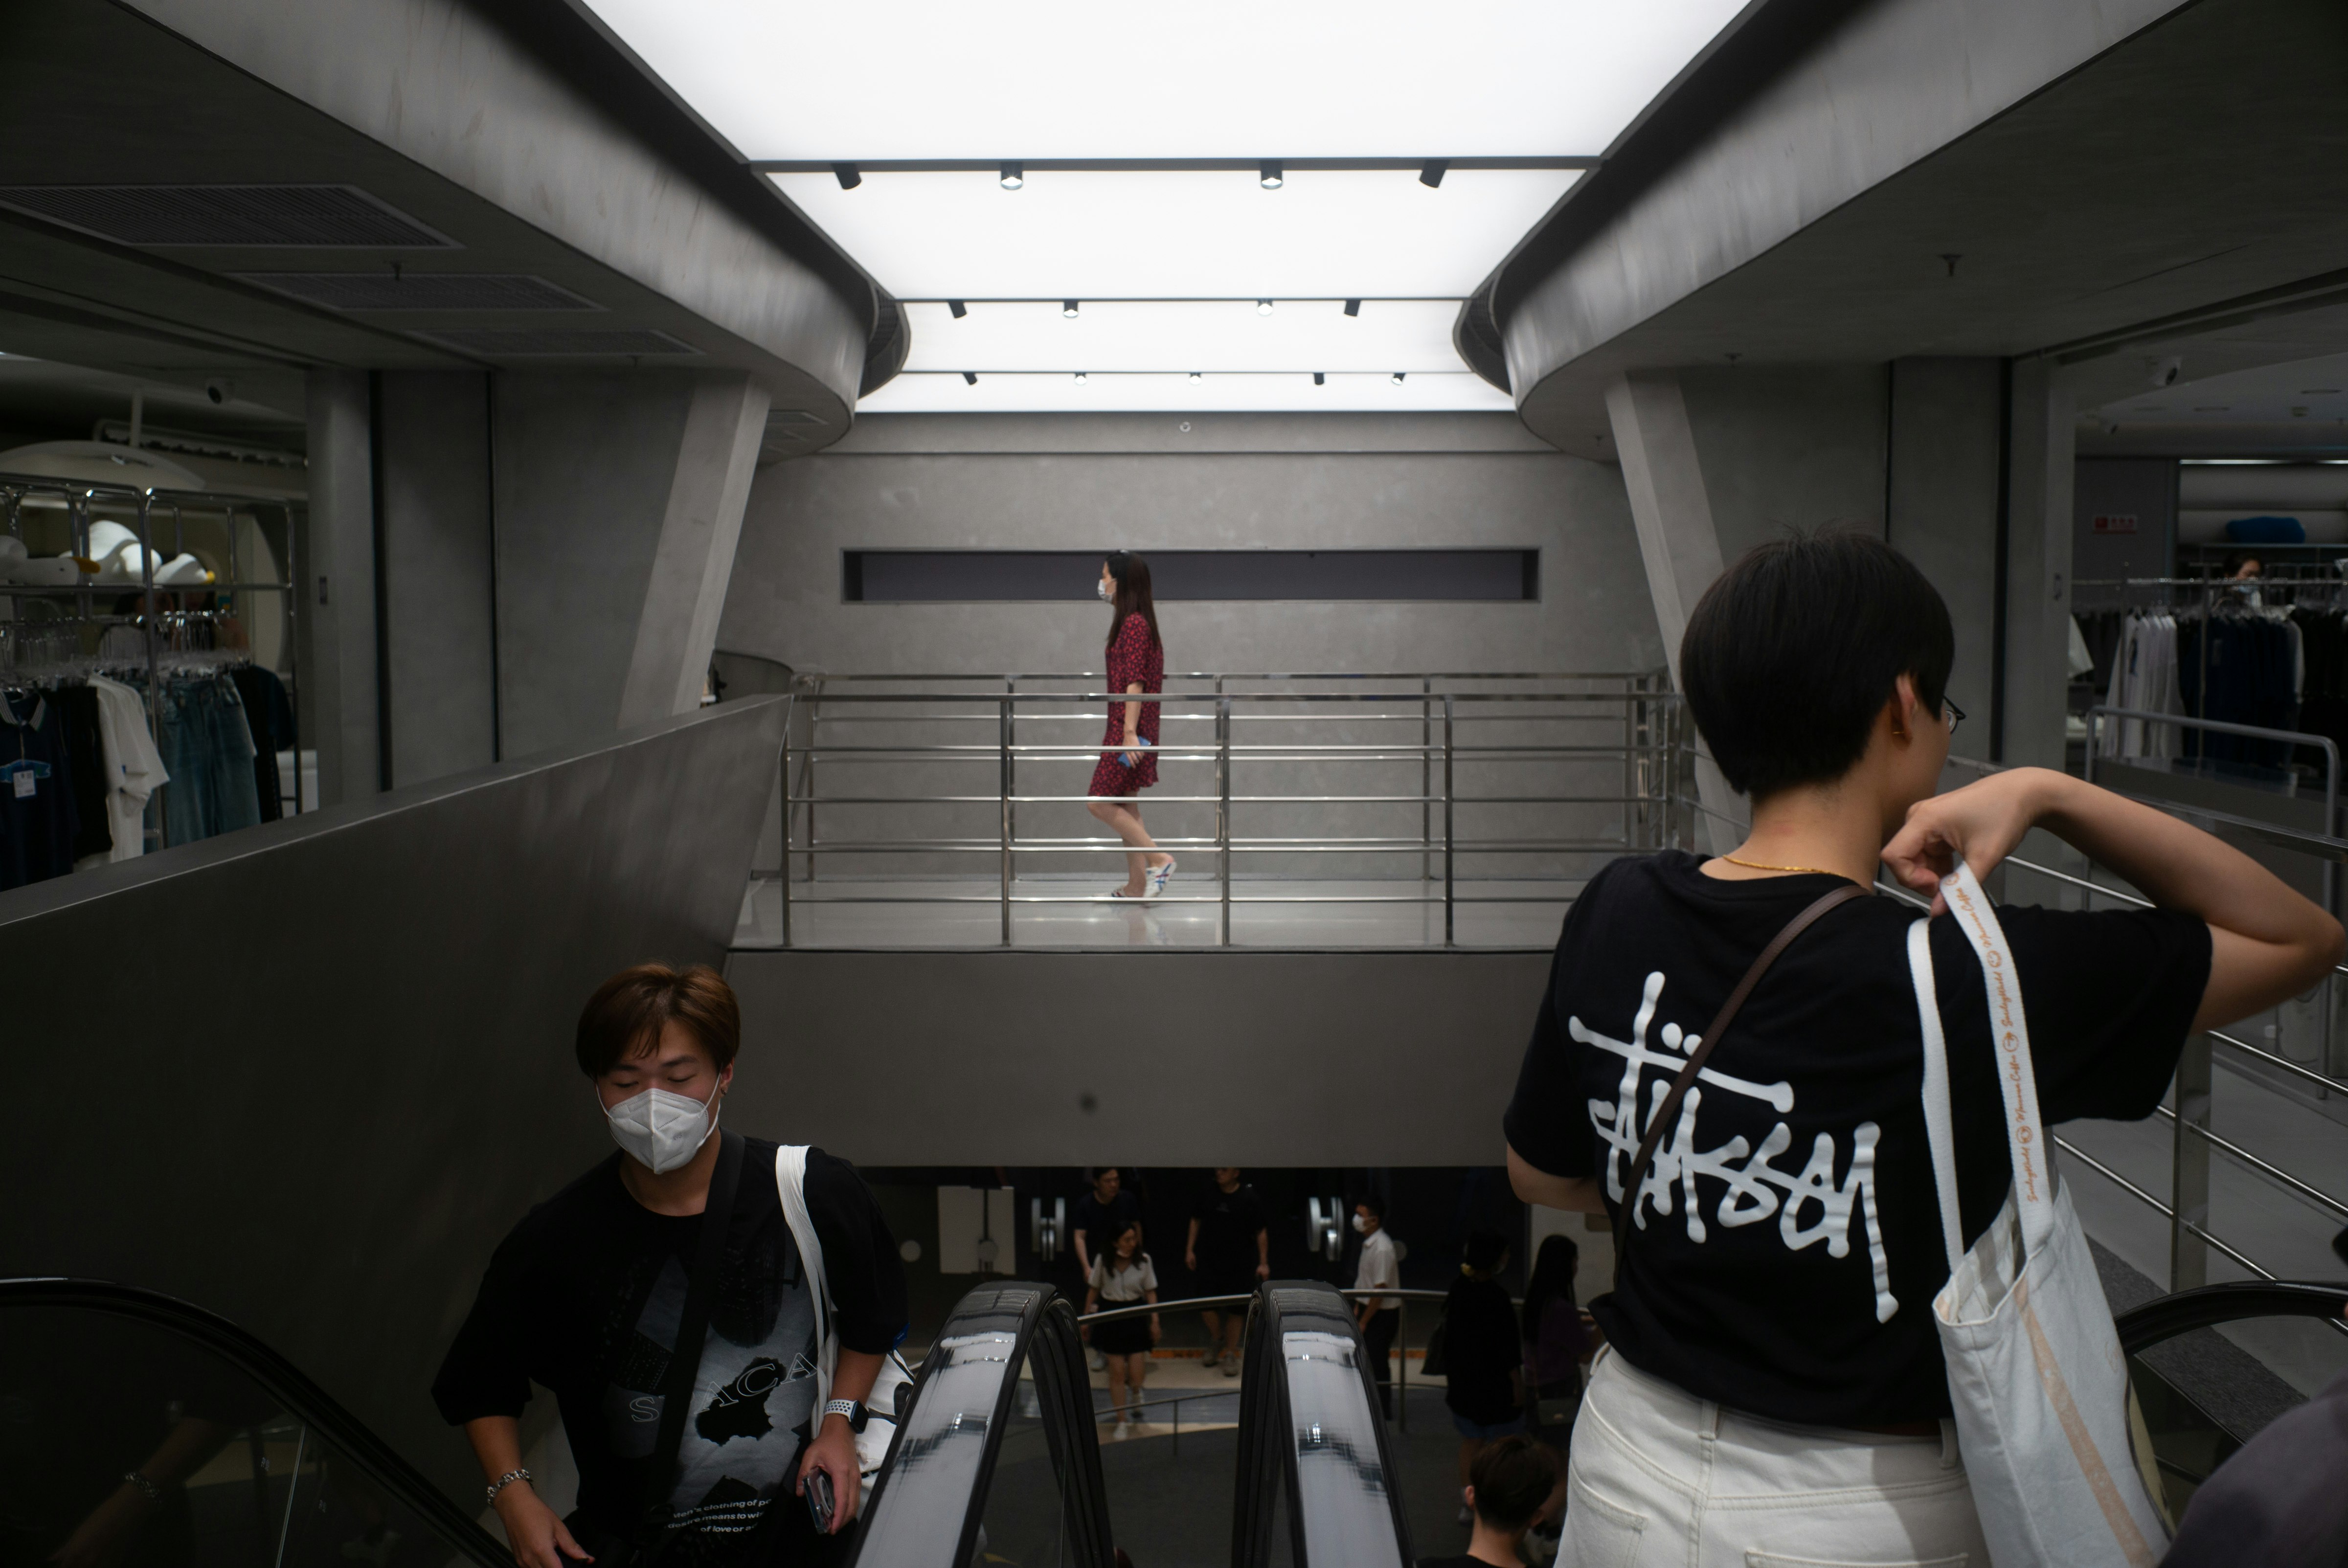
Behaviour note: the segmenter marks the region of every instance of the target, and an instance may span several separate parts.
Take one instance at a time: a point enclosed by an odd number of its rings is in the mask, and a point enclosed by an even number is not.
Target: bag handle
[[[1715,1049],[1762,977],[1795,939],[1825,914],[1849,901],[1870,896],[1869,888],[1847,882],[1803,908],[1764,948],[1711,1022],[1649,1123],[1625,1188],[1622,1220],[1616,1235],[1614,1281],[1619,1290],[1631,1234],[1635,1230],[1642,1189],[1664,1132]]]
[[[681,1316],[677,1338],[663,1381],[661,1426],[646,1474],[645,1498],[637,1532],[641,1547],[654,1534],[661,1538],[644,1560],[648,1568],[672,1538],[676,1458],[703,1350],[744,1156],[744,1140],[738,1135],[720,1131],[721,1144],[705,1206],[695,1260]]]
[[[2044,1250],[2055,1227],[2055,1184],[2052,1141],[2042,1120],[2017,967],[1994,909],[1971,868],[1961,860],[1941,883],[1946,904],[1979,958],[1982,972],[1996,1071],[2004,1106],[2014,1204],[2027,1255]]]
[[[1907,941],[1911,977],[1918,1001],[1920,1026],[1923,1040],[1922,1102],[1944,1246],[1952,1276],[1957,1272],[1963,1255],[1955,1163],[1952,1102],[1943,1028],[1938,1007],[1936,981],[1929,937],[1929,917],[1920,917],[1910,925]]]

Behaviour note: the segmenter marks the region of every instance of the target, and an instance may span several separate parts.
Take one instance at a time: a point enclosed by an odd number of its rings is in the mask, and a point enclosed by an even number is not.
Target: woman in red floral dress
[[[1107,649],[1108,691],[1138,699],[1111,703],[1103,751],[1087,792],[1091,813],[1116,831],[1128,848],[1128,876],[1125,886],[1111,892],[1111,897],[1148,898],[1161,894],[1175,868],[1174,858],[1159,852],[1143,825],[1137,792],[1158,782],[1159,703],[1138,701],[1141,695],[1162,692],[1164,660],[1155,613],[1149,569],[1140,557],[1120,550],[1105,560],[1098,592],[1115,607]]]

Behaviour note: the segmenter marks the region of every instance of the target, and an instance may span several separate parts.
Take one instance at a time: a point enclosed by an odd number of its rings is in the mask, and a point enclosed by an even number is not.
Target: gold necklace
[[[1730,863],[1749,868],[1791,873],[1802,873],[1836,876],[1843,875],[1810,866],[1776,865],[1749,860],[1725,854],[1718,857]]]

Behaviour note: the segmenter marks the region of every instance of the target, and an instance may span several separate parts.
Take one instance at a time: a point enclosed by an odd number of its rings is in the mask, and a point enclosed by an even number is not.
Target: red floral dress
[[[1138,613],[1128,614],[1107,652],[1107,686],[1110,693],[1122,693],[1134,684],[1153,694],[1163,691],[1163,648],[1153,639],[1148,620]],[[1158,782],[1158,755],[1154,750],[1143,752],[1138,766],[1126,766],[1121,751],[1110,750],[1102,753],[1087,791],[1091,796],[1127,797]],[[1159,736],[1159,703],[1141,703],[1138,729],[1140,739],[1155,746]],[[1104,745],[1117,748],[1124,741],[1124,702],[1112,696]]]

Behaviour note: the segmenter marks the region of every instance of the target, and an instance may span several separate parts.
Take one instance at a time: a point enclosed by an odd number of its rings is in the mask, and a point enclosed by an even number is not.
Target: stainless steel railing
[[[1204,672],[1169,675],[1159,695],[1161,765],[1206,764],[1205,776],[1179,794],[1163,784],[1142,798],[1149,811],[1190,807],[1206,827],[1157,835],[1161,849],[1210,854],[1216,873],[1212,891],[1152,899],[1152,907],[1214,906],[1218,944],[1230,944],[1233,907],[1269,905],[1439,905],[1444,945],[1454,945],[1463,905],[1567,904],[1571,894],[1462,889],[1461,863],[1538,865],[1678,843],[1684,831],[1673,774],[1684,757],[1682,709],[1663,671],[1613,673],[1467,672],[1369,675]],[[794,945],[794,916],[809,905],[996,906],[999,943],[1011,946],[1017,907],[1107,904],[1107,895],[1054,891],[1017,877],[1019,868],[1128,853],[1116,838],[1038,831],[1039,814],[1084,802],[1107,708],[1127,697],[1104,691],[1098,674],[797,675],[779,788],[782,943]],[[1342,865],[1345,857],[1375,856],[1416,866],[1415,886],[1326,889],[1234,889],[1234,863],[1240,858]],[[837,857],[893,857],[988,866],[988,873],[947,878],[950,890],[907,891],[827,874]],[[1375,819],[1385,831],[1242,832],[1240,819],[1299,807],[1324,825],[1340,807]],[[937,808],[991,808],[978,830],[942,834],[911,825],[913,813]],[[875,807],[894,809],[885,831],[839,834],[836,823]],[[1328,787],[1330,770],[1379,764],[1387,771],[1364,785]],[[953,787],[921,789],[896,784],[908,769]]]

